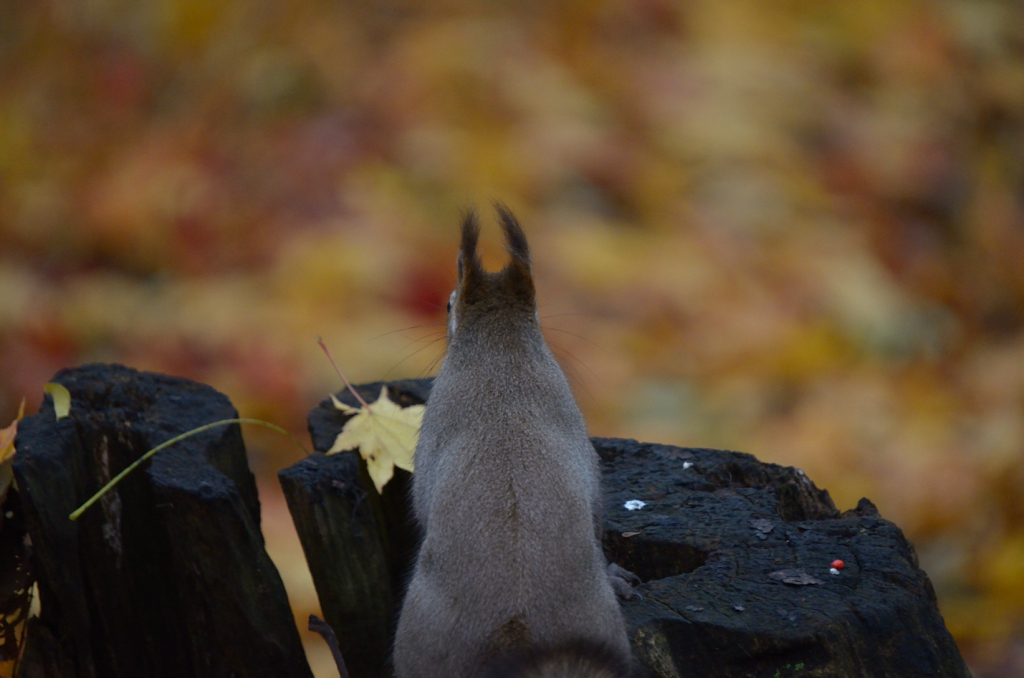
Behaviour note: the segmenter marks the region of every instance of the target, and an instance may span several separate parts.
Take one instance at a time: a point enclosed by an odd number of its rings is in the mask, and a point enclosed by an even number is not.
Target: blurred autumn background
[[[516,210],[532,242],[544,325],[574,384],[593,434],[747,451],[763,460],[801,467],[846,510],[866,495],[914,541],[950,628],[978,677],[1024,676],[1024,4],[983,0],[781,0],[661,0],[522,2],[103,0],[18,0],[0,4],[0,426],[14,419],[22,395],[37,409],[45,382],[61,367],[112,360],[205,382],[228,394],[240,411],[304,433],[306,412],[340,384],[314,341],[322,335],[353,382],[428,374],[442,350],[444,307],[452,284],[459,212],[472,203],[482,208],[486,265],[500,267],[504,256],[488,204],[498,199]],[[282,436],[246,428],[251,464],[259,478],[266,536],[300,620],[319,606],[274,475],[302,455]],[[326,647],[314,636],[306,644],[318,677],[333,675]]]

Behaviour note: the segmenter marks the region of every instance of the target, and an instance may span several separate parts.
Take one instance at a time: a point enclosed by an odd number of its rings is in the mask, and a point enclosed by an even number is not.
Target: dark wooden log
[[[780,678],[792,676],[834,676],[871,678],[921,676],[964,678],[970,675],[939,613],[931,584],[919,566],[912,546],[895,525],[881,518],[866,499],[855,510],[839,514],[828,495],[797,469],[762,463],[749,454],[636,443],[629,440],[593,439],[602,462],[605,497],[604,542],[609,559],[637,573],[644,582],[637,588],[644,598],[623,605],[635,656],[646,674],[663,678]],[[337,631],[345,658],[361,656],[359,672],[350,666],[354,678],[383,676],[402,580],[410,565],[410,517],[406,506],[408,477],[403,475],[378,498],[355,452],[326,457],[318,454],[281,473],[325,615]],[[317,450],[328,450],[346,419],[327,400],[309,414],[310,430]],[[430,380],[395,382],[388,387],[393,398],[407,405],[424,401],[429,394]],[[357,627],[368,615],[373,621],[373,654],[367,658],[357,646],[365,640]],[[376,397],[380,384],[357,387],[364,396]],[[838,576],[828,571],[837,558],[846,564]],[[643,508],[627,510],[626,501],[644,501]],[[400,535],[398,545],[388,544],[390,535]]]
[[[40,588],[41,616],[30,627],[21,675],[44,678],[96,678],[266,676],[311,677],[280,576],[264,549],[255,479],[248,469],[240,428],[233,424],[208,430],[156,454],[74,522],[67,516],[112,477],[155,445],[200,425],[238,416],[227,398],[208,386],[116,365],[89,365],[58,373],[54,380],[68,388],[72,402],[70,416],[57,421],[48,395],[38,415],[24,419],[19,426],[14,470],[24,504]]]
[[[593,439],[603,464],[605,488],[605,546],[611,558],[641,576],[643,599],[623,605],[636,658],[658,676],[689,678],[833,676],[870,678],[924,676],[968,678],[969,673],[939,613],[932,585],[919,566],[913,548],[896,525],[879,517],[873,505],[864,498],[856,509],[839,514],[829,497],[797,469],[762,463],[749,454],[638,443],[631,440]],[[837,574],[830,574],[831,563],[838,558],[846,566]],[[646,502],[641,509],[627,510],[626,501]]]
[[[326,621],[333,627],[351,678],[386,676],[394,628],[394,622],[419,537],[407,511],[410,475],[398,468],[382,494],[378,494],[366,470],[366,464],[356,452],[324,455],[349,416],[336,409],[328,398],[310,413],[310,431],[316,453],[278,474],[310,568]],[[389,397],[404,406],[421,403],[430,388],[428,382],[397,382],[391,385]],[[371,403],[380,395],[381,382],[356,387],[364,399]],[[348,391],[336,394],[347,405],[358,406],[356,399]]]

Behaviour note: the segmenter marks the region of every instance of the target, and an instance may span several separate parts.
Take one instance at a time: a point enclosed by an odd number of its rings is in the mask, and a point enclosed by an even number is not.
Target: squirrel
[[[448,303],[447,354],[432,387],[415,452],[412,511],[425,533],[399,617],[394,650],[394,662],[397,678],[446,678],[575,676],[625,678],[631,665],[630,647],[617,597],[629,597],[631,573],[606,563],[599,536],[601,499],[599,460],[566,379],[542,336],[526,236],[511,211],[496,207],[511,258],[507,266],[496,274],[484,271],[477,250],[479,226],[475,212],[468,212],[462,224],[457,286]]]

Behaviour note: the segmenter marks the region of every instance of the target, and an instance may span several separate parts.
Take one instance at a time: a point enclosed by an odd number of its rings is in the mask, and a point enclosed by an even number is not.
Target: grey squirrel
[[[599,461],[565,377],[541,334],[527,240],[515,217],[505,208],[497,207],[511,260],[501,272],[486,273],[477,252],[479,224],[471,211],[462,224],[457,286],[449,301],[448,352],[431,390],[415,454],[412,508],[425,534],[399,618],[393,662],[398,678],[447,678],[576,676],[618,678],[626,676],[631,662],[629,645],[615,588],[628,590],[624,570],[606,564],[599,537],[601,499]]]

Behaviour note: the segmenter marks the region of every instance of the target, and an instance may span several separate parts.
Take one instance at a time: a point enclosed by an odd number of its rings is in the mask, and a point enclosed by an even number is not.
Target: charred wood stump
[[[35,678],[97,678],[265,676],[307,678],[311,676],[280,577],[266,553],[260,529],[260,510],[254,477],[249,470],[238,425],[213,428],[155,454],[73,523],[68,515],[111,478],[154,446],[200,425],[238,416],[226,397],[208,386],[116,365],[89,365],[61,372],[54,378],[72,394],[70,416],[56,421],[51,399],[47,395],[39,414],[25,419],[19,425],[14,466],[32,542],[41,600],[41,616],[31,621],[20,675]]]
[[[869,678],[922,676],[968,678],[969,673],[939,613],[932,585],[918,565],[914,549],[896,525],[881,518],[870,502],[863,498],[856,509],[839,514],[826,491],[820,490],[798,469],[762,463],[749,454],[638,443],[632,440],[593,439],[602,461],[605,493],[604,542],[610,558],[641,576],[643,599],[623,605],[636,658],[658,676],[730,678],[792,676]],[[843,560],[843,569],[831,571],[834,560]]]
[[[397,614],[418,543],[418,535],[408,509],[411,475],[400,469],[378,495],[361,457],[355,451],[325,456],[349,416],[334,407],[327,399],[309,414],[310,433],[316,453],[278,473],[280,481],[305,554],[326,621],[333,627],[351,678],[363,678],[390,675],[389,659]],[[429,391],[430,380],[395,382],[389,385],[389,397],[402,406],[423,403]],[[370,403],[379,396],[382,382],[354,387]],[[336,395],[345,404],[358,408],[359,402],[346,390]]]
[[[869,500],[844,513],[798,469],[762,463],[749,454],[638,443],[631,440],[593,439],[602,461],[604,495],[604,544],[609,560],[635,572],[644,581],[637,589],[642,596],[623,605],[635,657],[644,673],[661,678],[928,677],[968,678],[969,673],[939,613],[931,583],[919,566],[912,546],[894,524],[881,518]],[[353,678],[388,676],[387,659],[405,578],[411,568],[416,539],[408,507],[408,476],[400,471],[379,497],[356,452],[324,456],[347,418],[326,400],[308,416],[316,453],[280,474],[327,620],[333,625]],[[388,395],[404,406],[424,402],[429,394],[430,380],[391,382]],[[381,384],[357,387],[365,398],[376,398]],[[844,569],[830,572],[834,560],[843,560]]]

